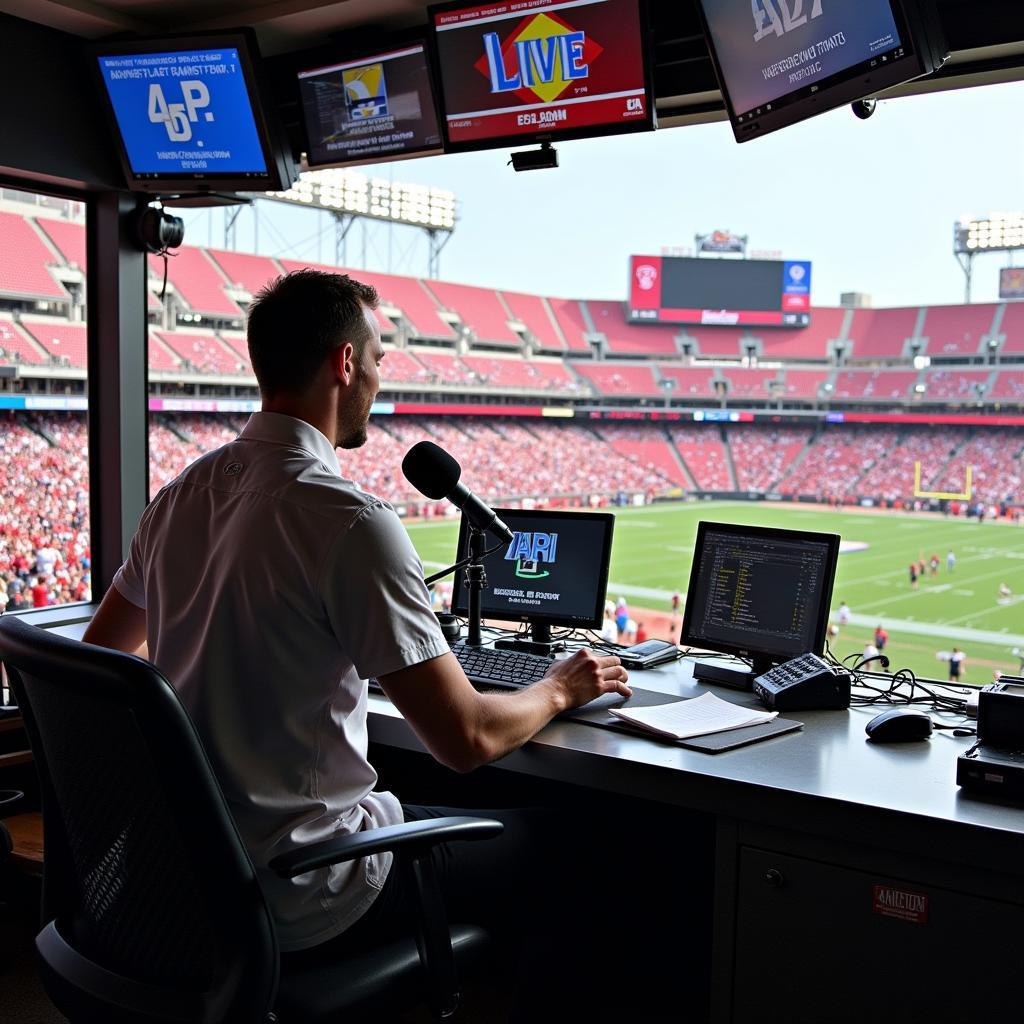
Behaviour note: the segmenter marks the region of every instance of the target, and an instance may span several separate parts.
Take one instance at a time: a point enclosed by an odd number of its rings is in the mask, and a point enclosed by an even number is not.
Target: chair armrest
[[[275,857],[269,862],[269,868],[282,878],[291,878],[315,869],[367,856],[388,850],[414,856],[442,842],[461,840],[486,840],[500,835],[504,827],[502,823],[493,819],[453,816],[410,822],[368,830],[322,841]]]

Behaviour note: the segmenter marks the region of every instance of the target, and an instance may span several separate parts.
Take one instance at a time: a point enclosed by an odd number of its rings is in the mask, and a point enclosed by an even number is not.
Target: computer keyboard
[[[505,688],[518,689],[527,686],[543,677],[555,659],[516,651],[486,647],[475,647],[460,643],[451,647],[470,681],[479,687],[483,685]]]

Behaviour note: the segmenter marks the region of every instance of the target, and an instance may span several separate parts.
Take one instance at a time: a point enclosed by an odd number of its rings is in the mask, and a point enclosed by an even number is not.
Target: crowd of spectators
[[[89,599],[91,594],[88,518],[88,446],[84,417],[78,415],[32,414],[25,416],[5,415],[2,422],[3,451],[0,466],[0,610],[48,606]]]
[[[889,503],[913,500],[914,462],[922,464],[922,486],[934,490],[962,491],[966,465],[972,466],[974,499],[995,506],[1017,503],[1024,492],[1024,436],[962,427],[916,430],[864,425],[827,426],[815,433],[811,427],[746,424],[571,423],[509,418],[375,416],[363,448],[338,451],[342,472],[364,489],[392,501],[404,515],[443,515],[454,511],[446,503],[429,501],[413,489],[401,473],[401,461],[415,442],[432,439],[461,463],[465,482],[488,502],[596,506],[612,501],[645,501],[680,485],[673,444],[701,490],[773,490],[843,502],[864,496]],[[3,413],[4,452],[0,462],[0,606],[19,609],[91,598],[88,517],[88,436],[83,413]],[[245,421],[241,416],[163,413],[151,418],[149,436],[151,494],[171,480],[196,458],[237,436]],[[669,453],[664,460],[649,456],[653,451]]]

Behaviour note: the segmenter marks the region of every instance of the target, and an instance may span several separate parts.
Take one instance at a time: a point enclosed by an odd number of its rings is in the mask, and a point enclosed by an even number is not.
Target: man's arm
[[[143,657],[147,656],[144,646],[146,641],[146,611],[126,599],[114,586],[110,586],[83,637],[84,642],[129,653],[140,653]]]
[[[449,653],[379,678],[382,688],[436,759],[456,771],[466,772],[500,758],[525,743],[559,712],[588,702],[605,693],[614,692],[629,696],[628,674],[616,657],[601,657],[581,650],[567,660],[555,662],[545,678],[516,693],[478,693],[469,682],[454,655]]]

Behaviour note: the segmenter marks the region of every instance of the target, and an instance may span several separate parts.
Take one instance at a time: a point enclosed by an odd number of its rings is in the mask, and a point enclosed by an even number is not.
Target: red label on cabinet
[[[873,913],[917,924],[927,924],[929,896],[923,893],[900,889],[885,885],[873,885]]]

